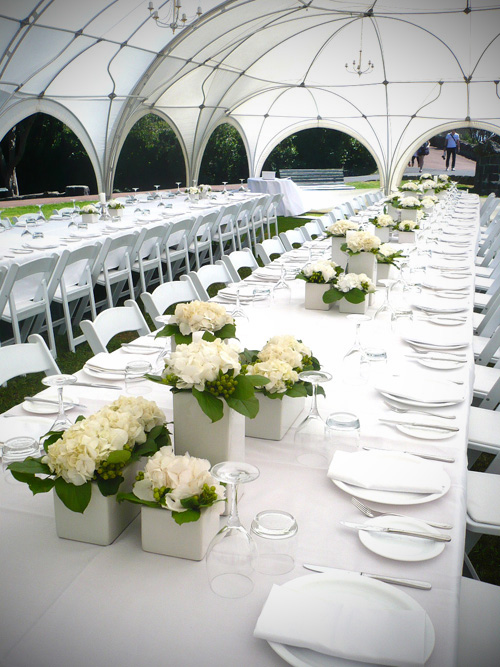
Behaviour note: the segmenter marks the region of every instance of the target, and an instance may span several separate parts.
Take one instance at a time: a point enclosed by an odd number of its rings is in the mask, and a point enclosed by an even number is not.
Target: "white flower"
[[[296,383],[299,379],[298,374],[289,363],[278,358],[270,358],[265,361],[260,361],[251,366],[248,366],[248,373],[262,375],[271,381],[265,385],[266,391],[270,393],[284,393],[288,387],[286,383]]]
[[[143,500],[155,502],[154,489],[165,487],[169,490],[165,496],[165,509],[181,512],[186,510],[181,504],[181,500],[202,494],[204,484],[214,488],[219,500],[225,497],[225,489],[209,473],[211,465],[209,460],[192,457],[187,453],[181,456],[174,456],[171,446],[164,446],[148,459],[144,472],[144,479],[135,483],[133,489],[134,495]]]
[[[413,182],[414,181],[408,181],[410,182],[403,183],[400,187],[401,190],[406,191],[417,191],[419,190],[419,186],[418,184]]]
[[[115,199],[114,200],[110,200],[107,204],[108,208],[114,210],[124,209],[125,207],[122,203]]]
[[[375,292],[375,286],[371,280],[366,274],[347,273],[340,276],[337,283],[337,288],[342,292],[346,293],[356,288],[362,290],[367,293]]]
[[[378,254],[379,254],[385,257],[390,257],[398,252],[399,252],[399,248],[396,246],[392,244],[388,243],[383,243],[378,250]]]
[[[187,191],[189,195],[195,195],[200,194],[200,191],[198,187],[192,186],[193,187],[189,187]]]
[[[392,216],[385,214],[379,214],[375,219],[375,225],[378,227],[382,228],[390,226],[392,226],[394,223]]]
[[[326,231],[330,234],[334,236],[340,236],[345,237],[347,231],[352,230],[359,230],[359,224],[348,220],[340,220],[327,227]]]
[[[436,183],[434,180],[422,180],[420,185],[421,185],[422,190],[432,189],[435,187]]]
[[[440,174],[438,177],[439,180],[443,182],[445,182],[449,180],[449,176],[445,174]]]
[[[86,214],[96,214],[100,213],[96,206],[95,206],[91,204],[81,207],[80,212]]]
[[[378,249],[381,243],[380,239],[371,233],[363,231],[360,231],[351,233],[346,241],[347,243],[347,247],[352,253],[363,252],[367,252]]]
[[[434,205],[435,204],[434,199],[433,197],[429,197],[427,196],[422,198],[421,203],[424,207],[425,208],[432,208]]]
[[[420,205],[420,200],[414,197],[406,197],[402,199],[401,198],[399,205],[400,208],[412,208],[419,207]]]
[[[173,374],[178,377],[176,385],[177,389],[188,389],[195,388],[201,391],[205,390],[205,383],[214,381],[218,376],[220,370],[224,375],[230,370],[234,370],[234,375],[238,375],[241,369],[238,352],[234,345],[225,343],[218,339],[207,341],[202,339],[187,345],[179,344],[166,362],[164,375]]]
[[[311,349],[291,335],[278,335],[271,338],[263,349],[269,345],[277,345],[279,346],[288,347],[301,354],[302,357],[306,356],[309,357],[312,355]]]
[[[293,368],[302,368],[302,357],[301,353],[288,346],[277,344],[268,344],[257,354],[259,361],[265,361],[278,359],[287,363]]]
[[[331,281],[337,276],[335,269],[338,265],[334,262],[330,260],[318,260],[318,261],[308,264],[302,269],[302,273],[307,277],[311,277],[314,273],[321,273],[323,279],[326,284]]]
[[[219,330],[227,324],[233,324],[234,320],[227,312],[223,305],[211,302],[193,301],[189,303],[181,303],[176,306],[174,315],[170,318],[169,323],[174,324],[178,324],[180,331],[184,336],[198,331],[207,331],[214,332]]]
[[[208,193],[212,191],[212,189],[210,185],[203,184],[199,186],[199,189],[201,193]]]
[[[432,174],[428,173],[424,173],[420,175],[420,178],[422,181],[427,180],[432,180]]]
[[[403,231],[413,231],[417,226],[418,228],[418,222],[413,220],[407,220],[409,219],[405,220],[402,220],[399,224],[399,229]]]

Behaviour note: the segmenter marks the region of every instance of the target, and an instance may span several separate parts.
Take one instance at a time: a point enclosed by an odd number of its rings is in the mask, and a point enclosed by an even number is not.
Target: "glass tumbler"
[[[284,574],[293,570],[298,528],[295,518],[287,512],[279,510],[266,510],[257,514],[251,523],[251,532],[258,549],[257,571],[264,574],[275,575]]]
[[[29,456],[38,458],[40,454],[40,444],[38,440],[34,438],[26,436],[19,436],[5,440],[2,450],[2,469],[7,481],[14,484],[15,480],[7,469],[8,465],[15,462],[23,461]]]
[[[125,394],[136,396],[141,396],[151,392],[152,390],[148,380],[145,375],[152,372],[152,368],[151,363],[141,360],[128,362],[125,367]]]
[[[354,413],[346,412],[334,412],[329,415],[326,421],[327,428],[326,433],[331,445],[332,456],[337,450],[354,452],[360,448],[360,422],[358,417]]]

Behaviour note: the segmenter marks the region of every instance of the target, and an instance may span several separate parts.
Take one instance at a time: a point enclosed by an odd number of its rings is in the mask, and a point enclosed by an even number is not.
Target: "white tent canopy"
[[[299,130],[314,127],[336,128],[360,140],[372,152],[387,190],[398,183],[410,154],[426,139],[443,130],[471,125],[500,133],[500,3],[487,0],[375,0],[371,2],[335,0],[182,0],[182,12],[193,18],[201,2],[204,14],[182,30],[161,29],[151,17],[146,0],[4,0],[0,3],[0,139],[17,122],[38,111],[53,115],[68,125],[81,140],[93,163],[99,188],[111,192],[119,152],[130,128],[143,114],[154,112],[167,120],[177,134],[184,154],[188,180],[196,178],[208,139],[219,123],[230,122],[238,128],[247,150],[250,174],[258,176],[268,154],[283,138]],[[374,69],[360,76],[347,70],[345,64],[358,60],[362,43],[363,69],[371,59]],[[155,4],[161,18],[169,15],[173,0]]]

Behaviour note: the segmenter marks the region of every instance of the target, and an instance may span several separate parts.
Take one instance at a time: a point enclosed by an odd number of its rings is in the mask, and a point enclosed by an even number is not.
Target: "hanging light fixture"
[[[361,19],[361,24],[360,45],[358,63],[354,59],[351,66],[346,62],[345,67],[348,72],[356,74],[359,76],[373,71],[374,67],[373,63],[369,59],[367,65],[363,69],[362,58],[362,52],[363,44],[362,46],[363,34],[363,16]]]
[[[160,18],[158,10],[154,6],[152,1],[149,2],[148,9],[150,13],[150,17],[156,22],[157,26],[164,28],[171,28],[173,35],[177,29],[181,30],[201,17],[202,13],[202,9],[199,5],[196,12],[193,16],[188,16],[182,12],[181,0],[167,0],[168,8],[167,16]]]

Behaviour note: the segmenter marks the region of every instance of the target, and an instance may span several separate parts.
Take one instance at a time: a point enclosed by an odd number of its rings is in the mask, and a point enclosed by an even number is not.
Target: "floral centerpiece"
[[[195,186],[190,186],[192,187],[186,188],[186,191],[185,191],[188,196],[189,200],[194,202],[198,200],[200,196],[200,190],[199,188]]]
[[[125,207],[121,202],[116,199],[112,199],[107,203],[108,209],[113,210],[123,210]]]
[[[438,175],[438,181],[443,182],[448,182],[449,180],[449,176],[446,174],[442,174]]]
[[[345,219],[343,220],[339,220],[325,229],[326,236],[331,238],[332,248],[332,260],[344,269],[346,265],[346,258],[341,250],[341,246],[348,232],[356,231],[359,230],[359,224],[350,220]]]
[[[213,340],[214,338],[227,339],[235,337],[235,327],[234,320],[227,312],[223,305],[212,302],[204,302],[195,300],[187,303],[180,303],[176,305],[175,311],[163,329],[158,333],[156,337],[174,336],[175,344],[185,344],[192,343],[194,332],[203,332],[204,340]]]
[[[399,222],[396,227],[399,231],[406,232],[412,232],[420,228],[418,220],[404,219]]]
[[[337,283],[331,287],[329,291],[324,293],[323,300],[327,303],[332,303],[339,300],[339,307],[342,312],[365,312],[367,307],[366,295],[376,292],[375,283],[365,274],[346,273],[342,275],[338,278]],[[344,306],[344,300],[348,305]],[[358,309],[354,308],[359,305]]]
[[[94,204],[88,204],[80,208],[80,212],[82,217],[83,222],[96,222],[100,211]]]
[[[423,192],[430,190],[434,190],[434,189],[436,185],[436,181],[432,179],[424,179],[420,181],[420,190]]]
[[[389,239],[391,231],[395,224],[393,217],[384,213],[382,213],[368,220],[374,226],[376,230],[375,235],[383,242],[387,242]]]
[[[206,184],[203,184],[199,186],[199,192],[200,198],[205,198],[209,197],[210,193],[212,192],[212,188],[211,186]]]
[[[438,201],[438,198],[434,196],[426,195],[421,199],[421,203],[424,208],[425,209],[429,209],[433,208]]]
[[[422,181],[427,181],[429,180],[434,182],[434,178],[432,174],[428,172],[427,172],[419,175],[419,179],[422,183]]]
[[[219,529],[219,513],[217,504],[225,500],[225,488],[210,475],[211,464],[208,460],[192,457],[188,453],[175,456],[171,446],[164,446],[149,459],[144,470],[139,472],[131,493],[118,494],[118,502],[127,501],[131,503],[141,505],[141,526],[142,548],[146,551],[196,560],[201,560],[204,556],[211,539]]]
[[[261,350],[245,350],[243,356],[248,365],[246,372],[267,378],[268,383],[257,388],[260,406],[259,412],[255,420],[246,420],[246,436],[275,440],[280,440],[304,408],[305,398],[313,392],[311,383],[300,380],[299,373],[309,370],[319,370],[320,366],[319,361],[313,356],[311,349],[291,335],[282,335],[271,338]],[[320,386],[317,393],[325,393]]]
[[[390,278],[391,271],[393,271],[392,267],[400,268],[396,262],[397,259],[402,257],[403,253],[397,246],[389,243],[384,243],[379,247],[377,254],[377,279],[379,280]]]
[[[351,232],[346,238],[346,242],[341,245],[341,250],[348,254],[348,269],[350,273],[366,274],[374,282],[376,282],[376,253],[381,244],[381,239],[367,231],[360,231],[356,232]]]
[[[410,197],[404,197],[399,200],[398,207],[406,211],[411,210],[420,210],[422,207],[420,200],[415,197],[408,196]]]
[[[322,296],[325,291],[329,289],[329,285],[335,282],[338,275],[344,270],[332,260],[319,260],[308,264],[297,274],[296,278],[306,282],[305,295],[305,309],[328,310],[330,306],[322,301]]]
[[[419,189],[419,184],[413,181],[409,181],[402,183],[400,186],[400,190],[404,192],[410,191],[414,192],[418,192],[420,188]]]
[[[180,454],[188,451],[193,455],[211,459],[213,464],[226,460],[244,460],[244,417],[254,419],[259,410],[259,403],[255,395],[255,387],[269,383],[266,378],[248,373],[241,363],[238,349],[235,342],[224,342],[216,337],[211,342],[202,338],[189,344],[180,344],[165,361],[165,368],[161,376],[148,376],[153,380],[170,386],[173,394],[174,412],[174,439],[176,452]]]

